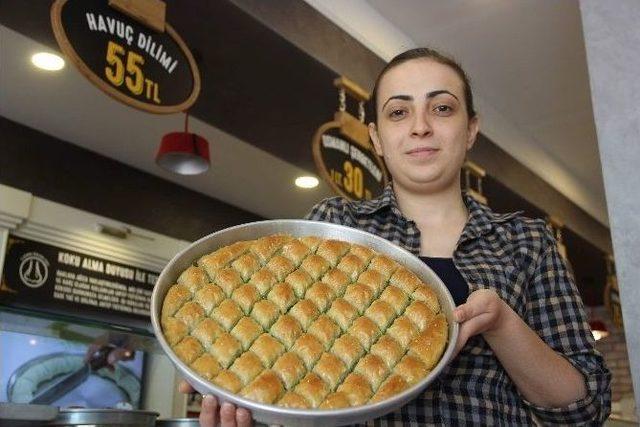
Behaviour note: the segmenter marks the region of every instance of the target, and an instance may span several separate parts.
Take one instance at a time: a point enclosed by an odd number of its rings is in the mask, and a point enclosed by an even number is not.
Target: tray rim
[[[250,222],[222,229],[200,238],[176,254],[163,269],[153,289],[151,305],[151,319],[154,332],[164,352],[192,386],[201,394],[212,394],[221,399],[251,410],[255,420],[268,422],[284,419],[302,424],[301,419],[320,419],[323,426],[328,422],[336,421],[351,422],[356,419],[366,420],[390,412],[407,403],[435,380],[450,361],[452,357],[460,326],[453,320],[452,311],[455,307],[452,296],[440,278],[421,260],[410,252],[388,240],[376,235],[356,228],[328,222],[297,219],[278,219]],[[361,238],[370,240],[378,246],[391,247],[402,255],[402,261],[395,256],[374,248],[378,252],[390,257],[406,266],[407,260],[414,259],[420,262],[420,269],[430,274],[429,281],[438,293],[442,313],[446,314],[448,325],[448,341],[442,356],[434,368],[421,380],[409,388],[382,401],[363,405],[337,409],[305,409],[289,408],[253,401],[219,387],[203,378],[177,357],[164,337],[160,323],[160,312],[164,298],[169,287],[175,283],[177,276],[171,269],[182,261],[184,265],[186,255],[206,246],[206,244],[222,236],[246,229],[260,229],[269,225],[282,226],[303,226],[307,225],[344,233],[344,238],[337,239],[349,242],[349,235],[360,235]],[[191,255],[187,266],[192,264],[198,257],[231,243],[222,243],[216,247],[204,249],[196,256]],[[290,234],[296,237],[308,235],[319,235],[310,232],[297,235],[293,231],[270,232],[263,234],[256,234],[255,239],[272,234]],[[324,239],[336,238],[331,236],[327,237],[320,235]],[[422,275],[410,268],[415,274]],[[239,241],[247,239],[235,239]]]

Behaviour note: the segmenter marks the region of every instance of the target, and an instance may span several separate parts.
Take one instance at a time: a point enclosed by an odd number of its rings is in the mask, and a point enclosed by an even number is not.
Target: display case
[[[188,397],[177,392],[177,384],[180,379],[171,363],[156,343],[148,313],[149,300],[157,275],[168,261],[189,243],[43,199],[14,188],[0,185],[0,346],[3,361],[0,367],[0,401],[28,403],[48,389],[54,389],[55,400],[45,403],[62,407],[142,409],[157,411],[164,418],[186,416]],[[85,374],[83,370],[94,352],[102,348],[107,348],[107,356],[117,354],[115,361]],[[62,394],[54,386],[63,379],[73,386]]]

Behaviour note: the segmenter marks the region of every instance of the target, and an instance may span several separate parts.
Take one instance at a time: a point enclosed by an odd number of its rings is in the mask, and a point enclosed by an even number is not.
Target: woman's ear
[[[377,130],[375,123],[371,122],[368,126],[369,135],[373,144],[376,154],[377,154],[381,157],[383,157],[383,153],[382,146],[380,142]]]
[[[468,128],[467,150],[470,150],[476,142],[477,136],[479,129],[479,118],[477,114],[473,118],[469,119]]]

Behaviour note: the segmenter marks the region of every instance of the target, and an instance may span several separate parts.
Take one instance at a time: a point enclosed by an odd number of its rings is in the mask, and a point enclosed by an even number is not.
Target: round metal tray
[[[175,256],[162,271],[153,291],[151,306],[151,317],[155,334],[162,348],[178,369],[199,393],[216,395],[220,401],[228,401],[251,410],[254,420],[269,424],[322,427],[355,423],[381,416],[397,409],[413,399],[438,376],[451,359],[458,334],[458,325],[453,319],[454,302],[447,288],[436,274],[416,256],[383,238],[357,229],[331,223],[301,220],[270,220],[244,224],[219,231],[209,235],[195,242]],[[365,405],[340,409],[293,409],[252,401],[230,392],[207,381],[190,368],[177,357],[162,334],[160,319],[162,304],[167,291],[176,281],[180,273],[191,265],[200,257],[222,247],[243,240],[251,240],[278,233],[285,233],[295,237],[318,236],[327,239],[336,239],[358,244],[364,245],[401,263],[424,281],[431,284],[438,295],[441,306],[449,325],[448,343],[442,358],[430,373],[422,380],[410,388],[383,401]]]
[[[155,426],[158,427],[199,427],[200,425],[198,418],[174,418],[172,419],[157,419]]]
[[[150,411],[132,410],[100,409],[73,409],[61,409],[55,420],[46,424],[48,426],[89,426],[94,427],[107,426],[146,427],[154,427],[158,413]]]

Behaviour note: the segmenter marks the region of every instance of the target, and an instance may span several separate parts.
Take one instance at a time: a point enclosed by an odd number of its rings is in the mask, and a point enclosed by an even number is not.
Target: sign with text
[[[153,113],[173,113],[187,110],[195,101],[200,91],[200,78],[198,68],[187,46],[169,24],[165,24],[163,33],[156,31],[110,6],[107,0],[56,0],[51,9],[51,17],[54,34],[61,49],[90,81],[112,97],[130,106]]]
[[[16,303],[45,311],[66,311],[73,314],[97,312],[105,314],[149,319],[151,294],[158,276],[155,272],[68,250],[47,244],[15,236],[9,236],[2,280],[0,286],[0,300],[4,303]]]
[[[335,192],[351,200],[367,200],[377,197],[383,192],[388,180],[385,167],[381,160],[372,150],[365,147],[360,143],[351,140],[343,134],[336,122],[331,122],[322,126],[316,133],[313,144],[314,159],[321,175]]]

